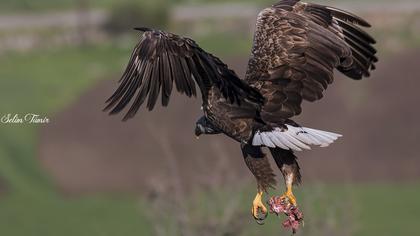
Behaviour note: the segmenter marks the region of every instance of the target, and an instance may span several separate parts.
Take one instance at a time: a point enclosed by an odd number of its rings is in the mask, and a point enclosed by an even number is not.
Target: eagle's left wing
[[[177,91],[190,97],[197,95],[196,86],[197,84],[202,95],[203,103],[206,103],[208,92],[211,87],[217,86],[225,98],[232,103],[240,103],[242,99],[253,101],[258,104],[262,102],[262,96],[254,89],[238,78],[234,71],[229,69],[227,65],[218,58],[200,48],[192,39],[187,38],[163,31],[144,28],[137,28],[144,32],[139,42],[132,53],[131,58],[122,77],[118,88],[108,100],[105,110],[111,109],[111,114],[119,113],[134,99],[129,110],[123,119],[126,120],[133,117],[143,103],[147,100],[147,108],[152,111],[161,92],[162,105],[167,107],[174,85]]]
[[[375,67],[374,63],[377,62],[376,51],[372,45],[376,41],[358,26],[369,27],[368,23],[359,17],[345,11],[330,7],[313,4],[302,3],[298,0],[283,0],[272,7],[264,10],[259,14],[254,39],[254,45],[245,80],[252,86],[258,89],[266,100],[260,112],[261,119],[272,126],[281,125],[288,119],[301,113],[301,104],[303,100],[314,101],[321,99],[324,91],[333,81],[333,73],[335,68],[353,79],[360,79],[368,76]]]

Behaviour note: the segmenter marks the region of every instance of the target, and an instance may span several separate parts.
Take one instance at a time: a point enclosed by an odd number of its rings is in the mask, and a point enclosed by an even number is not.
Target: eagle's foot
[[[286,203],[289,203],[293,206],[297,206],[297,201],[295,196],[294,195],[292,191],[287,191],[279,198]]]
[[[253,205],[251,210],[252,212],[252,214],[257,223],[261,225],[265,223],[263,221],[267,218],[268,212],[267,208],[265,206],[262,201],[262,198],[263,192],[259,191],[256,196],[253,202]]]

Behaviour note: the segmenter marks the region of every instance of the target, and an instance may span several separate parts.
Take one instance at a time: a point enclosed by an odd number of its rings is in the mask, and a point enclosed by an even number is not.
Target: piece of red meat
[[[280,197],[281,196],[273,196],[268,202],[268,203],[270,207],[270,213],[274,213],[278,215],[282,213],[286,215],[287,219],[282,224],[284,228],[288,229],[292,229],[293,233],[296,233],[299,228],[299,227],[303,221],[303,214],[299,209],[298,207],[291,204],[286,200],[285,199]]]

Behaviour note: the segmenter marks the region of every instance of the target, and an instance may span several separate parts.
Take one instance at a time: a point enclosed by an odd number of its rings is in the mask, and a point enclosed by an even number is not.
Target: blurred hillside
[[[195,1],[197,2],[159,0],[153,4],[143,0],[137,1],[126,0],[121,2],[88,0],[68,1],[54,1],[49,0],[37,1],[13,1],[2,0],[0,4],[2,10],[9,9],[0,15],[0,53],[9,50],[25,51],[38,48],[48,48],[60,46],[73,46],[89,44],[102,44],[125,39],[122,43],[129,46],[126,35],[136,26],[145,26],[168,29],[206,41],[211,41],[216,34],[216,40],[228,36],[240,42],[236,52],[248,53],[256,15],[259,11],[270,3],[247,1],[217,2]],[[374,26],[375,34],[385,39],[380,45],[384,50],[401,51],[419,44],[419,17],[420,3],[416,1],[400,1],[397,5],[392,1],[368,1],[354,1],[350,4],[343,0],[337,2],[334,6],[358,12],[369,20]],[[218,42],[211,47],[217,49]],[[135,33],[131,32],[129,40]],[[198,2],[206,2],[199,5]]]
[[[232,1],[180,0],[176,1],[50,0],[0,0],[0,115],[33,112],[50,118],[51,123],[42,125],[0,124],[0,235],[17,236],[24,235],[61,236],[86,235],[252,235],[290,233],[281,231],[279,219],[271,217],[263,227],[256,225],[250,217],[249,209],[254,193],[255,183],[244,164],[237,144],[222,136],[204,137],[197,141],[193,134],[194,123],[200,114],[200,101],[174,95],[168,109],[158,108],[152,113],[142,111],[130,122],[122,123],[119,116],[109,117],[101,111],[105,100],[113,91],[139,34],[130,29],[135,26],[149,25],[193,37],[205,49],[219,56],[242,76],[251,46],[253,26],[257,12],[273,1]],[[298,121],[308,126],[343,133],[344,137],[329,148],[299,153],[305,183],[296,193],[307,218],[301,235],[420,235],[415,223],[420,219],[419,156],[414,148],[420,139],[419,114],[415,108],[419,99],[417,91],[419,73],[417,69],[420,49],[420,7],[418,1],[341,0],[336,1],[316,1],[351,10],[369,20],[374,27],[370,31],[377,38],[380,63],[372,78],[358,82],[339,77],[326,93],[323,100],[314,104],[305,103],[304,111]],[[283,190],[279,189],[270,193],[275,195]]]

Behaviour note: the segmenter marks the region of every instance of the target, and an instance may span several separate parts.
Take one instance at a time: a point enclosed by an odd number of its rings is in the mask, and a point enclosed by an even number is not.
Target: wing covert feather
[[[283,0],[269,8],[264,9],[258,16],[254,38],[254,44],[245,79],[250,85],[258,90],[266,98],[260,112],[261,119],[268,124],[282,124],[288,119],[301,113],[301,104],[304,99],[312,102],[323,98],[323,93],[334,80],[334,69],[337,69],[352,79],[359,79],[370,76],[370,71],[374,69],[377,61],[376,50],[373,46],[375,40],[358,26],[370,27],[369,23],[354,14],[336,8],[313,4],[304,3],[297,0]]]

